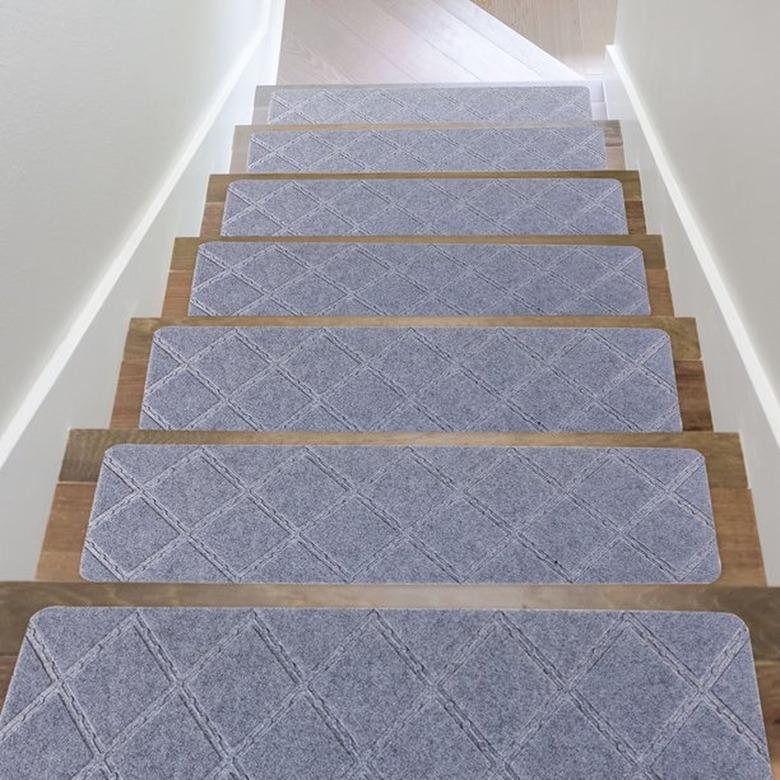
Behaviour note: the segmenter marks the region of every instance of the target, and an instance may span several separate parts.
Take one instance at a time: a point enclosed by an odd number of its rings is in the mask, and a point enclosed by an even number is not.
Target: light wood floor
[[[580,77],[599,78],[602,72],[605,46],[613,40],[617,0],[287,0],[278,80],[279,84],[332,83],[476,82],[482,81],[567,80]]]
[[[618,0],[472,0],[478,5],[552,55],[587,78],[599,78],[603,72],[604,48],[613,41]]]
[[[579,74],[469,0],[287,0],[278,79],[279,84],[328,83],[476,82],[483,81],[571,80],[580,78]],[[556,13],[552,10],[547,21],[553,26]],[[538,1],[540,8],[548,3]]]

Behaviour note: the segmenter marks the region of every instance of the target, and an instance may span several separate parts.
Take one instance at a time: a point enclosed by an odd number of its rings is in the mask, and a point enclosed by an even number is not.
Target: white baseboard
[[[780,496],[780,404],[716,263],[715,254],[703,236],[681,183],[676,177],[640,95],[616,47],[608,47],[605,87],[608,117],[621,120],[627,167],[640,169],[642,179],[643,196],[649,232],[663,234],[673,296],[677,314],[697,317],[710,399],[716,430],[740,432],[755,505],[765,566],[770,584],[780,583],[780,524],[776,519]]]
[[[234,126],[249,121],[256,83],[276,81],[284,3],[271,3],[268,16],[237,57],[220,88],[196,124],[134,228],[107,268],[0,436],[0,540],[0,579],[31,579],[37,561],[68,430],[75,427],[104,427],[108,424],[129,318],[135,316],[158,316],[162,301],[174,236],[198,234],[208,175],[227,169]]]

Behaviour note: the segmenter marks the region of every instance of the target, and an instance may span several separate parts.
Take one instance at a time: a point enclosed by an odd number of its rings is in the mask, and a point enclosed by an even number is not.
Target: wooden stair
[[[48,605],[309,606],[500,607],[590,609],[645,609],[727,611],[740,616],[750,628],[768,736],[775,760],[780,762],[780,590],[767,587],[748,482],[738,434],[714,432],[695,322],[674,315],[661,237],[646,234],[639,173],[624,168],[619,126],[605,122],[613,169],[597,171],[560,172],[353,174],[245,174],[247,144],[254,126],[237,127],[230,174],[213,175],[209,181],[200,236],[176,239],[161,317],[131,320],[120,372],[110,430],[72,430],[64,459],[34,583],[0,583],[0,697],[29,617]],[[422,584],[346,585],[89,583],[79,580],[78,565],[102,457],[110,446],[125,444],[322,444],[403,446],[408,444],[481,446],[494,445],[694,448],[705,456],[722,566],[721,578],[714,585],[469,585],[447,586]],[[159,328],[172,325],[208,326],[353,327],[608,327],[661,329],[670,335],[684,431],[680,433],[508,433],[271,433],[138,430],[138,424],[153,335]],[[576,244],[635,246],[643,250],[652,313],[651,317],[187,317],[187,302],[199,246],[211,241],[395,243],[414,245],[429,243]],[[607,178],[621,181],[629,224],[628,236],[375,236],[358,238],[334,236],[223,238],[220,233],[227,188],[236,180],[485,178]]]

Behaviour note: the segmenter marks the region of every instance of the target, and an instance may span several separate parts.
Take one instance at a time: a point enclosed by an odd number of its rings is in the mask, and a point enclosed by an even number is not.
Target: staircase
[[[71,432],[35,582],[1,584],[0,651],[6,670],[16,667],[0,720],[0,777],[489,778],[768,778],[778,746],[779,596],[766,583],[738,435],[713,431],[695,321],[674,315],[661,237],[646,233],[639,176],[624,165],[619,124],[592,118],[594,94],[585,84],[399,85],[259,87],[254,125],[237,128],[230,171],[210,179],[200,236],[176,239],[161,318],[131,320],[110,429]]]

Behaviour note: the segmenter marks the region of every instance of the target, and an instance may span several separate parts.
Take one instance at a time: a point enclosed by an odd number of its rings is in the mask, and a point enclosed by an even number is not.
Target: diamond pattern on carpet
[[[36,614],[29,624],[0,722],[0,776],[21,780],[46,777],[141,778],[237,777],[288,780],[383,777],[389,780],[511,778],[707,778],[711,780],[770,780],[771,774],[749,638],[745,625],[734,616],[714,613],[483,610],[479,611],[148,608],[52,608]]]
[[[436,235],[547,234],[626,234],[628,230],[622,186],[618,180],[579,178],[519,179],[392,179],[237,180],[230,183],[226,197],[221,234],[227,236],[303,235]]]
[[[278,89],[273,92],[269,104],[269,121],[276,124],[429,123],[590,121],[592,117],[590,93],[587,87],[569,86],[508,86],[500,87],[468,86],[449,87],[413,86],[380,86],[358,88],[329,86],[306,89]]]
[[[208,430],[517,431],[680,431],[681,427],[670,341],[665,331],[650,329],[514,328],[382,328],[190,327],[163,327],[155,332],[140,421],[140,428]]]
[[[712,582],[719,576],[720,566],[704,459],[694,450],[625,448],[245,446],[122,445],[111,448],[104,457],[82,557],[81,575],[92,581],[339,582],[626,582]]]
[[[610,246],[453,244],[210,242],[199,247],[189,308],[190,316],[347,315],[493,315],[516,316],[553,315],[649,315],[650,309],[642,252],[634,246]]]
[[[593,170],[606,168],[606,149],[603,131],[598,126],[584,127],[530,128],[463,128],[330,130],[306,129],[256,132],[252,135],[249,149],[248,170],[257,173],[303,172],[459,171]]]

